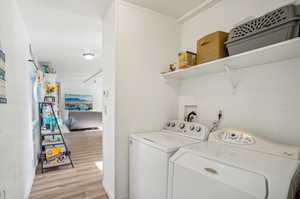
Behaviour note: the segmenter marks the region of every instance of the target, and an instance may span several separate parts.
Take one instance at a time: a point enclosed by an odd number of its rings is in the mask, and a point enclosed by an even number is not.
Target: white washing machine
[[[201,142],[207,140],[208,136],[208,128],[204,125],[197,123],[190,123],[179,121],[169,121],[161,131],[136,134],[131,135],[129,139],[129,153],[130,157],[129,166],[130,169],[129,174],[129,199],[167,199],[167,186],[169,162],[169,158],[181,147]]]
[[[263,140],[248,133],[237,130],[228,129],[219,130],[211,134],[208,141],[198,144],[181,148],[170,160],[168,199],[264,199],[294,199],[299,185],[299,149],[296,147],[291,147]]]

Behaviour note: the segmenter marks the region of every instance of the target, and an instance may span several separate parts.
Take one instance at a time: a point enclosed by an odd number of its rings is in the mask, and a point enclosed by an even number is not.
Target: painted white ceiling
[[[101,68],[102,48],[102,24],[101,19],[110,0],[27,0],[18,0],[19,5],[27,27],[34,51],[35,56],[41,61],[51,62],[56,69],[58,74],[90,74],[97,71]],[[91,61],[86,61],[81,54],[88,51],[96,52],[96,58]]]
[[[126,1],[151,9],[166,15],[176,18],[180,18],[193,9],[198,6],[205,2],[207,0],[126,0]]]

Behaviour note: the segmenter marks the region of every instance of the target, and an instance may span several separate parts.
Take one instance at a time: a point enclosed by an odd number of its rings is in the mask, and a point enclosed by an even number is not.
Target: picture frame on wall
[[[88,95],[70,94],[66,94],[64,95],[65,103],[65,109],[70,111],[75,110],[80,110],[85,111],[92,110],[93,108],[93,97],[92,95]]]
[[[0,50],[0,104],[7,104],[6,85],[6,56],[3,50],[1,48]]]

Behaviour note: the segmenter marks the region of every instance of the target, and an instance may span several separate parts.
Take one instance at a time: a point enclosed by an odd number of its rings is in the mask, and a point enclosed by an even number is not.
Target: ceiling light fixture
[[[94,53],[84,53],[82,54],[83,56],[86,60],[90,60],[94,59],[95,55]]]

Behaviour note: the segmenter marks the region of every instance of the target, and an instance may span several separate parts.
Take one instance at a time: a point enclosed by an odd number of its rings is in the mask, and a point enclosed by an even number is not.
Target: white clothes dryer
[[[261,139],[243,131],[231,129],[224,129],[212,133],[209,137],[209,141],[181,148],[178,152],[171,157],[169,166],[169,180],[168,199],[260,199],[294,199],[298,188],[300,179],[299,170],[299,148],[279,144]]]

